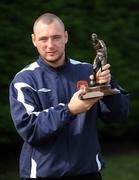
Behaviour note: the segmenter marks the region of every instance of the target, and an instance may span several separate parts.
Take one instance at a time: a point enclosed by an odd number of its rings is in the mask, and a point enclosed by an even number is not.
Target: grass
[[[134,152],[136,153],[131,152],[130,154],[129,152],[124,154],[106,155],[105,158],[106,164],[106,168],[102,171],[103,179],[104,180],[137,180],[139,179],[139,153]]]
[[[130,145],[123,148],[122,149],[118,147],[117,149],[112,145],[106,145],[107,147],[107,151],[105,148],[103,156],[106,163],[106,166],[102,171],[103,180],[138,180],[139,178],[139,149],[136,149],[136,147],[132,147],[131,149]],[[5,157],[6,155],[3,156],[2,159],[0,157],[0,180],[17,180],[21,179],[18,176],[18,155],[16,151],[16,153],[11,152],[12,155],[7,156],[7,160],[5,162]]]
[[[138,141],[137,141],[133,139],[129,139],[125,137],[125,138],[121,140],[121,138],[117,139],[113,139],[110,143],[106,141],[107,142],[102,143],[102,152],[104,152],[104,154],[103,156],[106,163],[106,166],[102,171],[103,180],[138,180],[139,178],[139,146]]]

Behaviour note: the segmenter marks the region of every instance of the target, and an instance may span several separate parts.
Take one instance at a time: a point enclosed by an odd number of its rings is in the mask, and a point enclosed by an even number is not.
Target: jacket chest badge
[[[79,80],[77,83],[77,89],[79,90],[80,89],[84,89],[89,87],[88,82],[84,80]]]

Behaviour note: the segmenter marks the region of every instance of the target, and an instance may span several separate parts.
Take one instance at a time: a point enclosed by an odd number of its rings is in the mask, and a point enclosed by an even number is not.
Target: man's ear
[[[65,43],[69,42],[68,41],[68,33],[69,32],[65,31]]]
[[[35,36],[34,34],[31,34],[32,42],[35,47],[36,47]]]

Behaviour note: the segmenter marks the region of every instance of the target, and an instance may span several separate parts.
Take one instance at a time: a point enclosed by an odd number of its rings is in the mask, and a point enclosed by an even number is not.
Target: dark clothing
[[[93,173],[84,175],[74,176],[66,176],[68,177],[64,176],[59,178],[38,178],[35,180],[72,180],[76,179],[87,180],[102,180],[101,174],[99,172],[97,173]],[[24,180],[34,180],[30,178],[28,179],[21,179]]]
[[[92,64],[84,63],[70,59],[61,67],[57,68],[51,68],[41,57],[38,60],[25,68],[16,75],[10,85],[10,98],[11,114],[16,128],[21,137],[23,138],[24,142],[21,153],[20,160],[20,177],[23,178],[51,177],[74,176],[82,174],[87,174],[101,171],[104,165],[98,138],[97,129],[97,123],[98,119],[106,120],[110,122],[117,121],[127,116],[129,111],[129,94],[123,89],[112,79],[111,86],[119,89],[121,94],[105,97],[98,101],[88,112],[77,114],[79,115],[73,116],[69,111],[68,106],[67,106],[72,96],[77,90],[77,82],[81,80],[89,81],[89,77],[92,72]]]

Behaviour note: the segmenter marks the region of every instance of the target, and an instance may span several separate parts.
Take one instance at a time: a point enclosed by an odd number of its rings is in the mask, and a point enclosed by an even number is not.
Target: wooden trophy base
[[[115,88],[113,90],[110,85],[97,85],[99,86],[89,87],[85,88],[85,93],[81,95],[80,96],[80,97],[82,100],[87,99],[93,98],[106,96],[110,95],[119,94],[120,92],[119,90]]]

